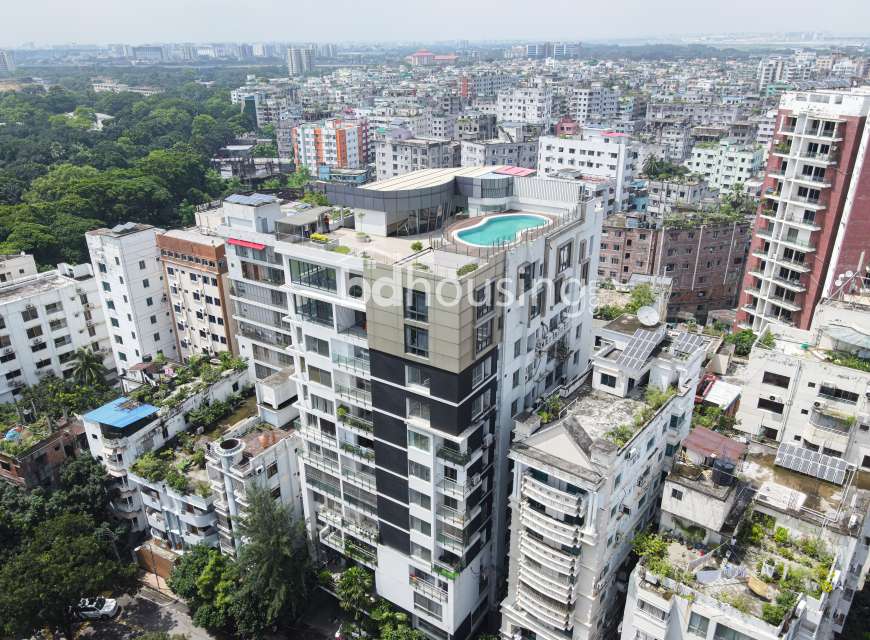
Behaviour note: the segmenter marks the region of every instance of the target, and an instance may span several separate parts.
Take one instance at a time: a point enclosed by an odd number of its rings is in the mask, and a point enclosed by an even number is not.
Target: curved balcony
[[[575,569],[577,557],[554,549],[530,536],[524,530],[520,535],[520,551],[544,566],[558,572],[565,573],[573,573]]]
[[[567,608],[550,602],[536,592],[534,588],[520,581],[517,591],[517,603],[525,610],[546,623],[558,629],[566,631],[574,627],[571,620],[573,611]]]
[[[557,520],[531,508],[527,503],[522,503],[520,510],[522,524],[532,530],[550,539],[559,544],[571,547],[579,546],[581,538],[580,527],[562,523]]]
[[[186,532],[181,535],[185,543],[190,546],[194,546],[201,544],[208,546],[217,546],[219,539],[219,535],[217,529],[211,529],[210,531],[204,532]]]
[[[532,475],[527,473],[523,478],[522,493],[545,505],[568,515],[578,516],[585,512],[584,498],[583,494],[573,494],[558,489],[536,479]]]
[[[178,517],[183,522],[194,527],[204,527],[212,525],[216,518],[215,512],[209,512],[193,513],[182,510]]]
[[[544,575],[537,571],[528,563],[522,563],[519,568],[519,575],[520,579],[525,581],[533,586],[538,590],[554,599],[568,603],[574,603],[576,599],[576,594],[573,586],[567,579],[563,582]]]

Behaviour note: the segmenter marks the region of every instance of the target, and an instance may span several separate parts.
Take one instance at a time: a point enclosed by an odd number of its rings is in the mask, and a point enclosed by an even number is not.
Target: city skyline
[[[136,13],[119,4],[98,0],[86,0],[73,6],[47,0],[7,7],[6,18],[0,28],[0,46],[15,47],[31,42],[44,45],[67,43],[96,44],[117,42],[322,41],[385,42],[444,41],[455,39],[498,40],[521,39],[620,40],[675,38],[703,34],[744,33],[747,25],[753,33],[816,31],[819,24],[807,18],[811,6],[777,1],[748,25],[744,16],[752,14],[756,6],[747,0],[707,7],[701,15],[685,0],[669,0],[657,7],[655,15],[645,15],[646,5],[638,0],[626,0],[622,15],[643,15],[643,21],[613,21],[611,10],[568,5],[555,7],[551,12],[527,12],[519,2],[498,3],[488,0],[470,5],[453,0],[433,5],[416,6],[411,13],[391,0],[379,0],[376,11],[366,15],[381,15],[382,20],[360,20],[355,2],[339,0],[328,14],[310,0],[303,0],[291,6],[268,0],[255,12],[239,12],[237,4],[222,0],[210,3],[154,1],[148,14]],[[861,37],[853,28],[870,20],[870,5],[841,0],[826,5],[825,32]],[[401,22],[401,30],[394,29],[395,22]],[[463,20],[455,20],[458,11]]]

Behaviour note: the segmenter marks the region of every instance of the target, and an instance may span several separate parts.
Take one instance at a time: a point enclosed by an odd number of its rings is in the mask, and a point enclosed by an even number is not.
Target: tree
[[[241,581],[240,598],[259,603],[260,624],[244,630],[250,633],[260,632],[281,621],[290,622],[298,618],[304,609],[315,582],[304,526],[301,522],[294,523],[289,508],[276,502],[267,488],[248,489],[247,496],[249,506],[245,515],[237,524],[239,533],[246,541],[239,554],[239,570]]]
[[[74,366],[71,371],[76,382],[82,385],[97,385],[105,383],[105,370],[102,357],[90,349],[81,348],[76,351],[74,358]]]
[[[358,566],[354,566],[346,570],[341,576],[336,586],[336,592],[339,598],[339,603],[342,609],[352,614],[356,625],[362,620],[371,602],[371,593],[373,585],[372,576],[370,572]]]
[[[298,165],[294,174],[288,176],[287,181],[288,187],[295,188],[303,188],[311,179],[310,171],[306,165]]]
[[[95,534],[96,524],[90,517],[80,514],[65,514],[41,524],[33,533],[31,539],[0,568],[0,623],[3,635],[29,635],[45,627],[71,638],[75,621],[73,609],[80,599],[128,584],[135,574],[135,566],[118,562],[114,557],[108,542]]]
[[[725,341],[735,345],[735,354],[739,356],[749,356],[756,339],[756,335],[749,329],[745,329],[732,334],[726,337]]]
[[[326,195],[322,193],[314,191],[310,191],[305,193],[301,200],[304,202],[317,206],[328,206],[328,201]]]

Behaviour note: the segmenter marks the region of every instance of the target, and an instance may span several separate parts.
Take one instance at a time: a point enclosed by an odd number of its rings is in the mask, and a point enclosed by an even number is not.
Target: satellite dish
[[[656,326],[660,321],[660,316],[657,310],[650,306],[643,306],[638,309],[636,314],[639,322],[645,326]]]

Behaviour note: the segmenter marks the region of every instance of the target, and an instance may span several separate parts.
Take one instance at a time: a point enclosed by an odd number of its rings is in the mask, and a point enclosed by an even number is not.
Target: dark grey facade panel
[[[375,461],[377,466],[391,471],[400,476],[407,477],[407,453],[406,449],[399,448],[385,443],[375,439],[374,445],[375,451]]]
[[[379,492],[407,505],[409,500],[408,482],[406,478],[401,478],[379,467],[376,471],[377,486]]]

